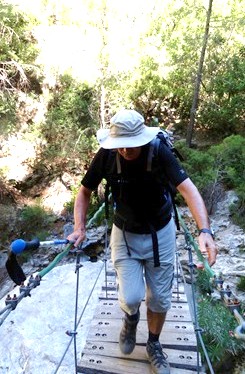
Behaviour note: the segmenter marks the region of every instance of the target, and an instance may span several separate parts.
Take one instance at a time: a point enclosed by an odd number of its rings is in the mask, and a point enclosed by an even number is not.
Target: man
[[[149,334],[146,349],[153,373],[158,374],[170,374],[170,368],[162,349],[159,340],[167,312],[170,308],[172,283],[174,272],[174,257],[176,238],[175,226],[172,214],[172,204],[167,185],[168,181],[175,186],[185,200],[199,229],[199,243],[202,253],[207,255],[210,266],[215,263],[217,253],[209,225],[209,220],[203,200],[198,191],[172,153],[166,145],[160,144],[157,155],[152,156],[151,166],[149,170],[149,150],[151,142],[160,130],[156,127],[149,127],[144,124],[144,118],[137,112],[133,110],[123,110],[113,116],[110,122],[110,129],[102,129],[98,131],[97,138],[101,148],[95,156],[83,180],[75,202],[74,215],[75,224],[73,233],[67,239],[74,241],[76,247],[84,240],[86,229],[86,216],[92,191],[96,189],[103,178],[109,182],[115,204],[115,211],[110,243],[112,260],[117,275],[119,287],[118,292],[120,307],[125,313],[119,339],[120,350],[125,354],[130,354],[135,346],[137,325],[140,318],[140,304],[146,293],[147,319]]]

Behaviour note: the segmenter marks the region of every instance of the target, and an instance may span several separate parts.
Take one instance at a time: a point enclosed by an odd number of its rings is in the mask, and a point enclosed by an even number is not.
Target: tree
[[[35,47],[35,41],[32,34],[28,29],[30,20],[24,15],[19,12],[13,7],[0,2],[0,31],[1,35],[0,44],[0,91],[13,92],[26,89],[28,85],[28,76],[35,68],[33,64],[37,54],[37,50]]]
[[[0,105],[2,128],[1,130],[5,130],[15,121],[15,117],[17,98],[18,93],[22,91],[28,91],[32,90],[30,82],[34,79],[37,83],[37,68],[34,63],[37,53],[33,36],[29,29],[31,21],[27,17],[19,12],[12,5],[7,5],[0,0],[0,32],[1,36],[0,41]]]
[[[203,67],[205,56],[206,49],[209,35],[209,30],[210,22],[212,11],[212,6],[213,0],[209,0],[209,5],[207,13],[206,23],[205,30],[200,58],[196,80],[194,93],[192,105],[190,113],[190,120],[189,124],[187,128],[187,135],[186,140],[188,147],[189,145],[190,148],[192,139],[195,122],[196,111],[198,106],[198,101],[201,82],[202,76]]]

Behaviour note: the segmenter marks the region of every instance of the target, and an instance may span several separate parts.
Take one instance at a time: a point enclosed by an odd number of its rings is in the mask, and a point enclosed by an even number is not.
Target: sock
[[[159,338],[160,334],[154,334],[149,331],[149,335],[148,340],[150,342],[155,342],[159,341]]]

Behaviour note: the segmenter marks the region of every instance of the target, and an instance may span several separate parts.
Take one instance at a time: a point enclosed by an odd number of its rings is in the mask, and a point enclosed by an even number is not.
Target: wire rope
[[[76,336],[76,333],[78,325],[79,325],[84,313],[87,306],[90,300],[94,290],[102,271],[104,267],[104,264],[102,264],[102,265],[94,283],[94,284],[89,294],[89,296],[83,308],[80,316],[77,322],[77,319],[76,321],[77,316],[77,312],[76,307],[77,309],[78,291],[78,282],[77,280],[76,291],[76,302],[75,313],[74,330],[72,333],[71,339],[70,340],[58,364],[54,373],[55,374],[57,373],[66,355],[73,340]],[[75,363],[76,373],[77,371],[77,359],[75,356]]]

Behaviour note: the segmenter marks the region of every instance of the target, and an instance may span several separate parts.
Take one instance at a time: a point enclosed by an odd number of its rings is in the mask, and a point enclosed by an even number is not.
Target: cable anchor
[[[6,306],[11,305],[11,309],[14,310],[16,307],[18,303],[18,299],[16,295],[15,293],[11,299],[11,296],[9,295],[8,294],[5,300],[5,302]]]
[[[77,335],[77,331],[71,330],[67,330],[66,332],[66,336],[67,335],[71,337],[73,336],[73,337]]]

